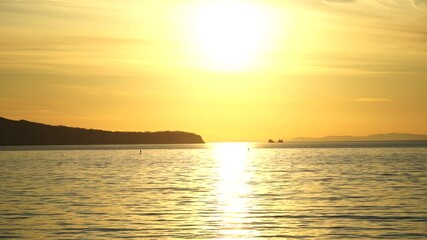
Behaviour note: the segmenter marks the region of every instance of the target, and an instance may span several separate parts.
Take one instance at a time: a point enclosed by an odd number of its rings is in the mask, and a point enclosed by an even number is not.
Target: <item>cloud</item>
[[[0,7],[11,6],[13,6],[17,8],[28,7],[44,7],[48,6],[50,7],[71,8],[79,8],[102,9],[99,2],[95,1],[71,1],[51,0],[17,0],[13,1],[4,1],[0,2]]]
[[[43,36],[32,36],[32,38],[6,37],[0,39],[0,50],[3,52],[19,51],[21,53],[26,50],[35,51],[48,51],[53,52],[57,51],[62,52],[80,50],[88,51],[92,52],[98,49],[115,47],[130,46],[145,46],[153,43],[145,39],[139,38],[117,37],[82,36],[60,35],[56,36],[51,36],[47,37]]]
[[[354,0],[324,0],[321,2],[326,3],[353,3],[356,1]]]
[[[355,102],[393,102],[393,100],[389,98],[358,98],[356,99],[350,99],[350,101]]]
[[[374,17],[387,16],[388,12],[383,11],[410,11],[423,9],[426,10],[427,8],[427,0],[294,0],[290,1],[290,5],[303,7],[324,12],[332,12],[336,14],[344,14],[357,16],[358,15],[362,17],[364,16],[371,15]]]
[[[125,97],[129,98],[133,97],[133,98],[137,97],[140,93],[136,90],[119,90],[112,87],[110,87],[104,86],[103,88],[99,88],[99,86],[97,85],[70,84],[50,83],[49,86],[51,86],[53,90],[54,89],[61,89],[70,92],[77,93],[90,96],[99,96],[97,97],[106,96],[121,97],[121,98]]]
[[[309,12],[301,17],[301,23],[309,22],[313,24],[307,24],[305,35],[301,34],[300,46],[306,42],[305,46],[299,50],[296,43],[294,49],[303,52],[304,56],[301,61],[308,66],[315,68],[341,71],[371,73],[400,73],[423,74],[427,73],[427,18],[427,0],[359,0],[355,1],[345,0],[329,0],[315,1],[303,0],[299,2],[294,1],[295,5],[299,4],[302,12],[309,8]],[[306,28],[301,28],[302,33]],[[312,34],[311,38],[307,37]]]
[[[413,0],[413,3],[418,6],[427,6],[427,0]]]
[[[405,52],[405,48],[398,52],[393,51],[393,49],[388,52],[378,52],[374,54],[370,53],[358,53],[354,52],[350,53],[346,52],[326,53],[323,52],[319,53],[311,53],[306,55],[307,57],[306,63],[312,66],[323,68],[330,68],[338,70],[348,70],[353,72],[374,73],[403,74],[401,73],[422,74],[427,74],[426,60],[427,48],[418,47],[417,45],[422,43],[413,43],[411,47],[412,51],[416,51],[415,53],[410,51]],[[410,47],[410,44],[405,45]]]

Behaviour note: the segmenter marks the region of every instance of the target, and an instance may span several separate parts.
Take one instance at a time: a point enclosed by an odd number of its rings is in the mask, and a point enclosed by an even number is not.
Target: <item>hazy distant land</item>
[[[427,140],[427,135],[414,134],[404,133],[389,133],[387,134],[379,134],[364,136],[329,136],[317,138],[302,137],[294,138],[290,141],[416,141]]]
[[[18,121],[8,119],[0,117],[0,145],[6,146],[31,145],[84,145],[107,144],[181,144],[204,143],[202,136],[192,133],[177,131],[147,132],[117,132],[60,126],[54,126],[22,120]]]

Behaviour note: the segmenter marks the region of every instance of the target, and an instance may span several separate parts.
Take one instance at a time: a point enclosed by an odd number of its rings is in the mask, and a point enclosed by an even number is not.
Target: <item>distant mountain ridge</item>
[[[427,140],[427,135],[416,134],[402,133],[389,133],[385,134],[377,134],[365,136],[329,136],[317,138],[313,138],[303,137],[294,138],[290,141],[414,141]]]
[[[177,131],[147,132],[117,132],[89,129],[60,126],[55,126],[21,120],[17,121],[0,117],[0,146],[39,145],[87,145],[110,144],[181,144],[204,143],[202,136],[192,133]]]

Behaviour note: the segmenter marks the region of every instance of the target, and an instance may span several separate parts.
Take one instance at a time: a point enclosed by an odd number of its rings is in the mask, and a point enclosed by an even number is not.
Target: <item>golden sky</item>
[[[111,130],[141,131],[180,130],[198,133],[207,141],[263,141],[282,138],[287,139],[300,136],[351,135],[363,135],[392,132],[427,133],[427,0],[250,0],[143,0],[100,1],[86,0],[17,0],[0,2],[0,116],[13,119],[24,119],[51,124]]]

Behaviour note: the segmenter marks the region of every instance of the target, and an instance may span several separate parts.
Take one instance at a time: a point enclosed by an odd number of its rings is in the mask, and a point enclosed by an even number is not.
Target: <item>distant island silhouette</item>
[[[100,130],[48,125],[24,120],[16,121],[0,117],[0,146],[38,145],[88,145],[111,144],[182,144],[205,143],[200,135],[192,133],[177,131],[145,132],[116,132]]]
[[[313,138],[303,137],[294,138],[290,141],[422,141],[427,140],[427,135],[414,134],[404,133],[389,133],[385,134],[377,134],[365,136],[329,136],[317,138]]]

